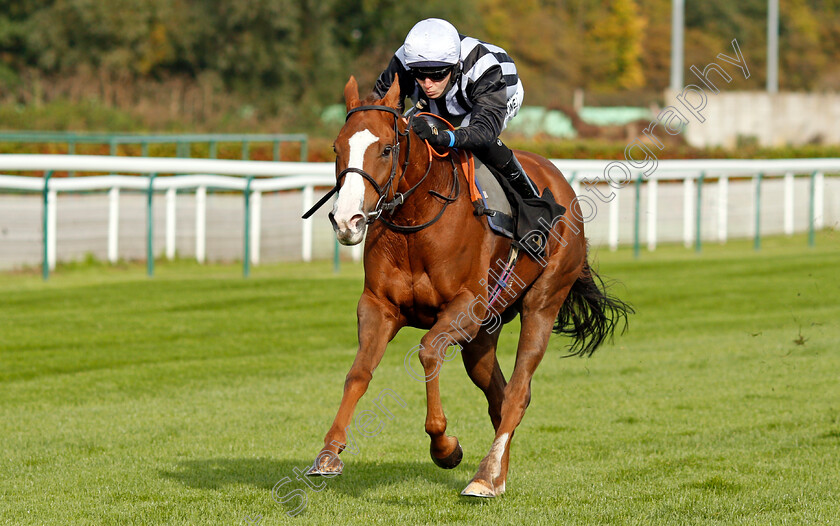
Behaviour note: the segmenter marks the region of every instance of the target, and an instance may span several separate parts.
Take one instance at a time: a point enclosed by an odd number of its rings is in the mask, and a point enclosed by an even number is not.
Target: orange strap
[[[473,153],[461,150],[461,164],[462,170],[467,179],[468,183],[471,202],[481,201],[482,197],[475,182],[475,171],[474,158]]]
[[[475,183],[475,169],[473,153],[462,149],[458,149],[459,155],[458,163],[462,172],[467,179],[470,193],[470,199],[474,202],[481,199],[481,195]],[[455,127],[441,116],[426,112],[415,113],[415,117],[426,115],[430,116],[444,123],[450,130],[454,131]],[[448,149],[446,153],[441,154],[432,148],[427,141],[425,141],[430,153],[430,160],[432,155],[440,159],[445,158],[450,155],[453,149]]]

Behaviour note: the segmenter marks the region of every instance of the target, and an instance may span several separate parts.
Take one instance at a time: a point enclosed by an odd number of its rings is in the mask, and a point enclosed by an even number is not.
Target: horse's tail
[[[569,356],[589,356],[608,338],[612,338],[617,325],[623,321],[622,334],[627,328],[627,316],[635,312],[632,307],[607,291],[607,287],[601,277],[585,262],[581,274],[574,283],[559,313],[553,331],[558,334],[570,335],[575,339],[569,349]]]

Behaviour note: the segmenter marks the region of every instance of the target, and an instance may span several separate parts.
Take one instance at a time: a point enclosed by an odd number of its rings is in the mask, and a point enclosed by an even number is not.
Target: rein
[[[309,210],[301,218],[306,219],[327,202],[332,195],[340,191],[343,180],[348,173],[357,173],[369,182],[379,197],[374,209],[368,213],[365,221],[368,225],[379,219],[389,228],[397,232],[410,233],[424,229],[438,221],[449,204],[456,201],[460,194],[460,187],[456,165],[450,154],[439,154],[426,142],[429,155],[426,171],[417,183],[403,193],[396,191],[404,176],[409,163],[411,143],[410,133],[412,120],[415,116],[414,111],[410,113],[406,132],[399,132],[398,123],[401,113],[392,107],[377,105],[363,105],[352,109],[347,113],[346,120],[354,113],[364,111],[384,111],[394,115],[394,141],[391,147],[392,166],[388,181],[382,186],[372,176],[360,168],[347,167],[338,174],[336,185]],[[449,196],[445,196],[433,190],[429,190],[429,194],[444,200],[443,207],[435,217],[421,225],[398,225],[382,217],[383,212],[393,213],[425,180],[431,171],[433,154],[439,158],[449,156],[453,169],[453,181]],[[406,137],[406,154],[400,170],[400,175],[395,184],[400,148],[399,137]],[[388,196],[392,189],[394,198],[387,200]],[[333,223],[332,212],[328,215]]]

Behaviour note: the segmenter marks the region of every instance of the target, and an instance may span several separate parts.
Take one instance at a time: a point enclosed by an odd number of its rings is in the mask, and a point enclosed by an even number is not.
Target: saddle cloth
[[[552,193],[548,188],[543,188],[541,197],[533,199],[523,199],[519,193],[514,190],[503,176],[494,173],[470,153],[466,152],[468,156],[462,154],[461,163],[470,186],[470,195],[477,216],[485,215],[492,232],[513,240],[515,245],[524,249],[535,257],[544,257],[548,241],[548,231],[565,212],[565,208],[557,203]]]
[[[471,198],[476,209],[476,215],[485,215],[492,231],[503,236],[514,240],[515,222],[514,213],[507,195],[496,177],[489,168],[476,158],[474,158],[474,176],[471,180]]]

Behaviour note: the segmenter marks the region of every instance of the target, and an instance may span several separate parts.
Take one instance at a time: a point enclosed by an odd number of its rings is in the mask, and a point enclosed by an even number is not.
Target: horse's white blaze
[[[493,477],[494,479],[500,475],[502,459],[509,436],[509,434],[505,433],[496,439],[491,447],[490,454],[493,455]]]
[[[352,172],[347,174],[333,209],[334,218],[339,227],[346,229],[353,216],[363,212],[363,205],[365,189],[364,179],[357,173]],[[348,167],[353,168],[363,169],[365,153],[370,145],[378,141],[378,137],[372,134],[369,130],[365,129],[354,134],[349,140],[349,154]]]

